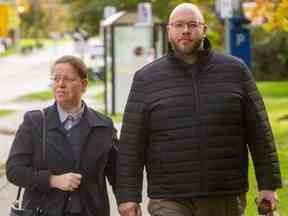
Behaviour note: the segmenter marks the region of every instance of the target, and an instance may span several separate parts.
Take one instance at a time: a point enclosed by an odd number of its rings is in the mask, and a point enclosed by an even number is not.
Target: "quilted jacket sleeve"
[[[277,154],[276,146],[274,142],[272,131],[267,114],[263,100],[250,73],[247,68],[245,68],[244,79],[244,86],[245,98],[244,103],[245,111],[244,115],[246,130],[246,141],[249,147],[252,158],[254,164],[257,181],[259,190],[274,190],[281,187],[281,177],[278,157]]]
[[[117,166],[117,199],[118,203],[121,203],[129,201],[137,202],[141,202],[142,198],[143,168],[145,161],[145,155],[147,144],[147,130],[146,126],[147,121],[145,115],[145,88],[144,81],[139,78],[136,73],[133,82],[125,109],[124,119],[121,131],[119,147],[119,154]]]
[[[50,170],[39,170],[35,168],[34,159],[36,153],[34,146],[33,137],[37,136],[41,136],[40,134],[39,127],[41,130],[42,125],[39,125],[37,130],[32,122],[32,111],[25,114],[23,122],[18,129],[11,148],[6,165],[6,175],[8,180],[12,183],[18,186],[25,187],[34,187],[44,192],[49,191],[51,188],[49,184]],[[33,117],[37,117],[34,114]]]

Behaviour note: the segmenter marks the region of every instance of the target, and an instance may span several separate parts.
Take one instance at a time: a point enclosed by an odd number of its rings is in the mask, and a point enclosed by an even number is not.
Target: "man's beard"
[[[170,41],[171,44],[173,49],[178,55],[183,56],[192,56],[196,55],[199,49],[201,48],[202,44],[202,39],[195,41],[193,41],[191,45],[183,46],[182,46],[178,44],[174,41]]]

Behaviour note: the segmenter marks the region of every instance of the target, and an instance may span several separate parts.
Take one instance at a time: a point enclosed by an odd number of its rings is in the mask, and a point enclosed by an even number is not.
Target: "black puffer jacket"
[[[119,203],[130,201],[140,202],[141,198],[143,165],[146,166],[148,178],[148,194],[150,198],[193,197],[220,194],[232,194],[247,191],[248,187],[247,173],[248,163],[248,148],[255,164],[259,189],[275,189],[281,187],[281,180],[278,160],[271,130],[263,102],[249,71],[243,62],[233,57],[214,53],[210,50],[206,40],[206,50],[199,53],[198,63],[192,65],[188,65],[182,62],[171,53],[144,67],[136,73],[126,107],[119,148],[120,153],[118,165],[117,186]]]

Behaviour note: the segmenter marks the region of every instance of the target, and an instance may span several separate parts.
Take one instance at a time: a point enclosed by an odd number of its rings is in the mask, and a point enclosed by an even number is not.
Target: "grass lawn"
[[[43,91],[37,92],[24,95],[21,96],[16,98],[15,100],[18,101],[45,101],[53,99],[53,95],[51,90],[45,90]]]
[[[36,43],[40,43],[44,46],[48,46],[55,45],[55,41],[51,39],[47,38],[40,38],[37,40],[38,39],[28,38],[23,38],[19,40],[17,44],[18,48],[23,49],[21,48],[29,46],[33,47],[37,47]],[[9,56],[17,53],[18,51],[16,47],[14,46],[13,46],[9,48],[5,51],[6,52],[0,53],[0,57],[5,56]],[[63,44],[70,40],[64,39],[60,39],[62,40],[57,41],[57,44]],[[38,48],[40,48],[39,46]]]
[[[288,215],[288,170],[288,107],[288,81],[284,81],[282,82],[258,82],[257,85],[259,89],[262,94],[269,116],[276,144],[277,144],[284,187],[278,191],[279,200],[279,204],[278,208],[281,216],[285,216]],[[254,173],[252,167],[250,169],[250,190],[248,196],[248,204],[246,214],[248,216],[252,216],[257,215],[255,206],[254,201],[256,194],[256,185]]]
[[[15,111],[12,110],[6,109],[0,109],[0,117],[2,117],[10,114]]]

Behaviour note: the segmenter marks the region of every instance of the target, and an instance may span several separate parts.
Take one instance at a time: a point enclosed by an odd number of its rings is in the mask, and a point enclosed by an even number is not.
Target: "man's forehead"
[[[176,20],[181,19],[182,16],[186,15],[190,15],[194,20],[192,21],[204,22],[204,19],[202,14],[198,7],[197,7],[192,4],[182,4],[178,6],[171,12],[169,19],[169,22],[172,22]]]

